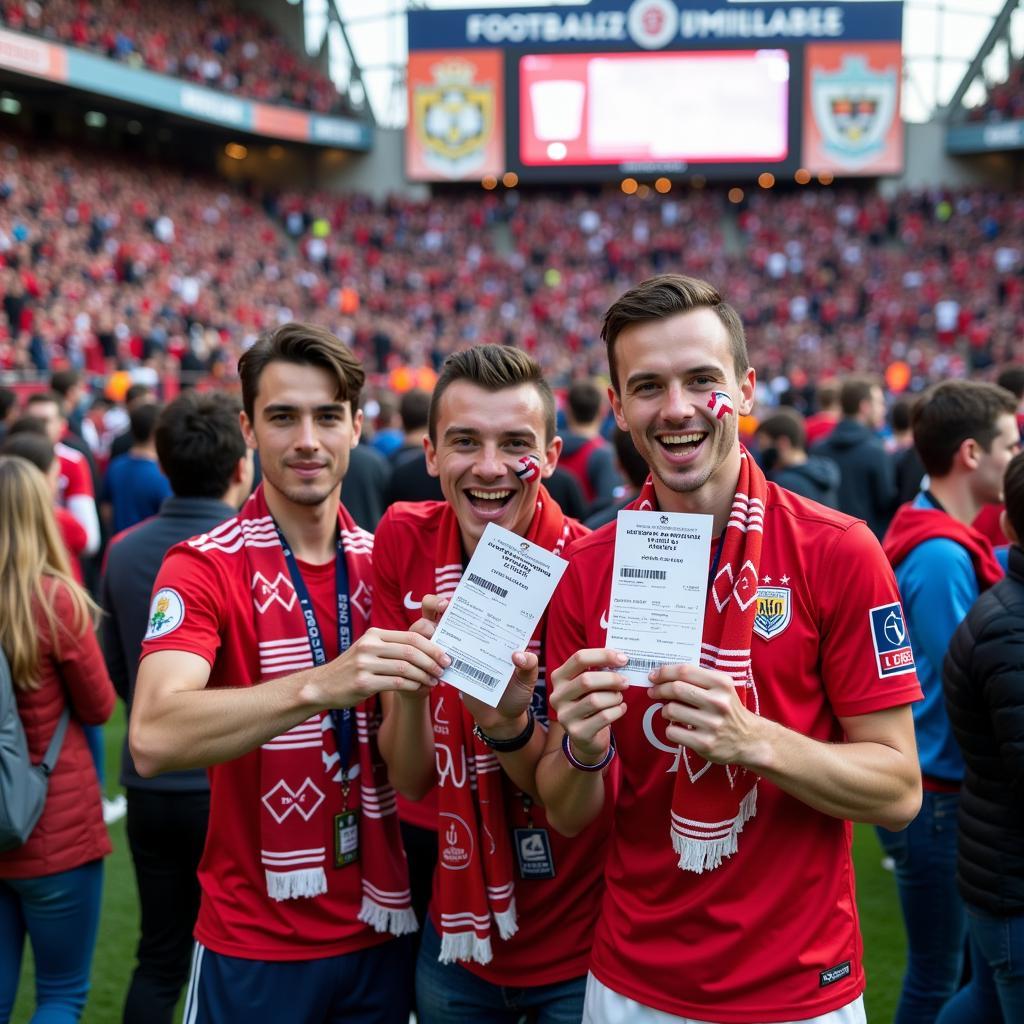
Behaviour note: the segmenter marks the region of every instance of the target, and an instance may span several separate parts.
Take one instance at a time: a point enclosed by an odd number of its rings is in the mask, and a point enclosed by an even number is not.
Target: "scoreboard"
[[[573,7],[409,11],[407,175],[413,181],[478,181],[513,171],[521,182],[597,182],[621,179],[623,175],[752,179],[764,172],[791,176],[801,167],[812,174],[873,176],[899,174],[903,168],[903,129],[900,114],[902,3],[886,0],[849,3],[752,2],[734,0],[592,0]]]

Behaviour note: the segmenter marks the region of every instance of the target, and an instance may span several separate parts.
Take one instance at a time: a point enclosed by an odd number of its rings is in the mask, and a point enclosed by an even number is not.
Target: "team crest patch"
[[[871,631],[879,677],[883,678],[915,671],[915,663],[902,609],[899,601],[869,609]]]
[[[770,640],[785,631],[792,621],[792,604],[791,587],[768,587],[762,586],[757,589],[756,599],[757,601],[753,627],[754,633],[765,640]]]
[[[148,626],[144,639],[148,640],[164,636],[175,630],[182,623],[184,616],[184,603],[178,592],[171,588],[162,588],[153,596],[148,622]]]

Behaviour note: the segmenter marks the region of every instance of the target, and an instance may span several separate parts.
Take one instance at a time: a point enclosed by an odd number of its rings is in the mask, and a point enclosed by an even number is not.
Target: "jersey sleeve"
[[[228,603],[223,591],[223,572],[205,555],[186,544],[175,545],[166,555],[155,582],[140,659],[157,651],[184,651],[201,656],[213,667],[219,649]]]
[[[373,587],[374,597],[370,624],[379,628],[393,630],[406,630],[408,626],[401,595],[401,583],[397,569],[397,551],[401,537],[390,508],[379,523],[374,535],[373,574]]]
[[[844,531],[823,558],[825,570],[816,589],[821,625],[821,671],[823,683],[834,712],[840,717],[867,714],[921,699],[909,634],[895,578],[877,540],[866,525],[860,521]]]

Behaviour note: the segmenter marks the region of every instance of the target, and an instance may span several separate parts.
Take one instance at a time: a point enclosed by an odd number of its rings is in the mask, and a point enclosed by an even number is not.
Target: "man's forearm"
[[[566,759],[561,749],[563,729],[552,722],[546,749],[536,768],[537,789],[549,823],[562,835],[573,838],[597,818],[603,807],[605,796],[603,772],[586,772],[573,768]]]
[[[395,694],[382,695],[384,714],[378,737],[379,750],[388,767],[388,776],[393,787],[406,799],[420,800],[436,782],[433,729],[430,718],[430,697],[405,698]]]

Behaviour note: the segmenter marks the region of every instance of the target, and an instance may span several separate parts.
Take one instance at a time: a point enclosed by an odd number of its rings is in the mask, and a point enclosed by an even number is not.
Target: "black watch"
[[[484,745],[498,753],[510,753],[520,750],[528,744],[534,732],[536,722],[532,707],[527,709],[528,721],[526,726],[520,734],[512,738],[504,740],[495,739],[484,733],[478,724],[474,725],[473,733]]]

